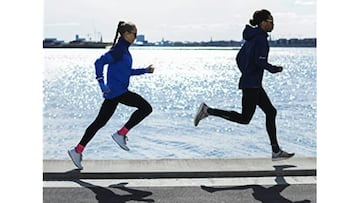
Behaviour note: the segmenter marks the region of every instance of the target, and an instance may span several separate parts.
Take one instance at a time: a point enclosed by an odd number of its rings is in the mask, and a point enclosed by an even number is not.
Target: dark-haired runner
[[[204,103],[201,104],[195,117],[194,121],[194,125],[197,126],[201,119],[205,118],[210,115],[220,117],[230,121],[242,124],[249,124],[255,112],[257,105],[263,110],[266,115],[266,128],[272,147],[272,160],[279,160],[289,158],[295,155],[292,153],[288,153],[280,149],[277,141],[275,120],[277,111],[274,106],[273,106],[262,85],[263,74],[265,69],[270,72],[273,73],[281,72],[284,68],[280,66],[275,66],[268,63],[268,59],[269,47],[267,38],[268,34],[267,33],[273,31],[274,23],[271,13],[267,10],[263,9],[255,12],[250,22],[251,26],[247,24],[242,34],[245,41],[236,58],[237,64],[242,74],[239,83],[239,89],[242,89],[242,112],[241,114],[235,111],[227,111],[209,107]]]
[[[112,137],[117,144],[124,150],[128,151],[130,149],[126,146],[127,132],[139,123],[152,112],[152,107],[146,100],[139,95],[128,90],[130,77],[133,75],[138,75],[148,73],[153,73],[154,69],[151,65],[146,68],[136,69],[132,69],[132,57],[129,51],[129,46],[135,41],[137,33],[137,29],[135,25],[131,23],[120,21],[117,28],[112,48],[98,59],[95,62],[96,78],[103,93],[104,100],[97,117],[86,130],[82,138],[76,147],[67,151],[74,164],[80,169],[83,168],[81,163],[82,159],[82,153],[85,147],[94,136],[98,130],[106,124],[116,110],[118,103],[137,108],[125,125],[112,135]],[[107,82],[105,82],[103,75],[103,71],[106,64],[108,65],[107,72]]]

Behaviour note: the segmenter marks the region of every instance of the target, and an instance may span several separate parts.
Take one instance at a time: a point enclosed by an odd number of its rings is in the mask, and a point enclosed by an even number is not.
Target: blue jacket
[[[264,30],[259,27],[252,27],[247,24],[243,32],[243,38],[245,42],[237,55],[236,60],[238,66],[242,74],[239,83],[239,89],[250,88],[261,88],[264,70],[265,69],[272,73],[278,72],[278,67],[272,65],[268,63],[268,59],[269,47],[267,38],[268,34]]]
[[[104,65],[108,64],[107,73],[107,82],[106,84],[110,91],[109,93],[104,93],[103,96],[106,99],[111,99],[115,97],[119,96],[128,91],[130,76],[143,74],[149,72],[149,70],[145,68],[137,69],[132,69],[132,57],[129,50],[130,43],[125,40],[121,38],[116,45],[98,59],[95,62],[96,77],[100,82],[103,76]]]

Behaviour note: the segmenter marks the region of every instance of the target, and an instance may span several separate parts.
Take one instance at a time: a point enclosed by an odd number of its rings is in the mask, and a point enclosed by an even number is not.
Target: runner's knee
[[[238,114],[238,116],[237,121],[241,124],[247,124],[245,125],[249,124],[252,118],[252,114],[244,113],[242,114]]]
[[[240,120],[239,123],[244,124],[246,125],[250,123],[251,119],[252,118],[247,118]]]
[[[274,108],[270,109],[269,111],[267,111],[266,115],[272,117],[276,117],[277,114],[277,110]]]
[[[153,110],[151,105],[149,104],[148,104],[144,106],[143,110],[144,114],[149,115],[152,111]]]

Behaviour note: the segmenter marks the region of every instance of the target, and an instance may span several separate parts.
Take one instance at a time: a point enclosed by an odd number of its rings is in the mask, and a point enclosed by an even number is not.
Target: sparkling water
[[[153,107],[153,113],[128,133],[130,152],[123,151],[111,138],[111,134],[124,125],[135,109],[119,104],[116,111],[105,127],[101,128],[89,143],[83,153],[85,159],[145,159],[174,158],[226,158],[271,157],[271,148],[265,125],[265,115],[258,106],[249,125],[238,124],[216,117],[208,117],[201,121],[196,128],[192,123],[200,102],[205,102],[211,107],[241,112],[241,102],[242,94],[238,87],[240,73],[236,65],[235,58],[239,48],[177,48],[131,47],[130,51],[133,57],[133,68],[145,67],[151,64],[155,67],[155,73],[131,77],[129,89],[143,96]],[[94,120],[103,101],[102,94],[95,78],[94,61],[108,50],[102,49],[44,49],[43,105],[43,159],[68,159],[67,150],[79,142],[89,124]],[[263,85],[277,111],[277,133],[279,144],[284,150],[295,152],[297,156],[316,156],[316,48],[270,48],[269,63],[284,66],[284,72],[273,74],[265,71]]]

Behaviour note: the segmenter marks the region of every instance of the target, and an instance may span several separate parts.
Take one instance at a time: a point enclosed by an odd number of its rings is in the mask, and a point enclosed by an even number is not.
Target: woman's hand
[[[99,83],[101,89],[103,93],[109,93],[112,91],[110,89],[107,85],[103,83]]]
[[[153,73],[154,71],[154,67],[152,65],[152,64],[147,67],[147,68],[149,71],[149,73]]]

